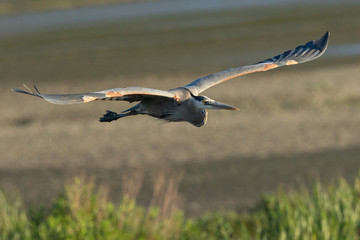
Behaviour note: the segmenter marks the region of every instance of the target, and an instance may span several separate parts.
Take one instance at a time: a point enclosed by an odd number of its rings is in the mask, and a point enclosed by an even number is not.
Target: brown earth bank
[[[357,176],[360,165],[359,157],[360,151],[359,147],[336,150],[331,150],[314,153],[303,153],[284,155],[274,155],[266,158],[248,157],[228,159],[212,159],[205,162],[200,162],[157,164],[148,164],[137,166],[119,166],[112,168],[91,167],[59,168],[46,167],[19,169],[0,169],[0,188],[9,193],[20,195],[24,200],[26,205],[36,208],[43,206],[49,207],[53,200],[63,192],[63,184],[68,184],[72,182],[74,177],[88,177],[94,179],[98,186],[105,186],[109,191],[109,198],[115,202],[120,202],[124,189],[123,174],[143,173],[145,177],[141,180],[140,191],[136,196],[137,201],[142,205],[147,206],[153,201],[154,173],[166,172],[168,180],[176,175],[180,175],[181,181],[174,191],[178,193],[181,199],[179,207],[184,210],[187,216],[197,216],[205,212],[225,210],[248,211],[256,206],[263,194],[274,192],[280,187],[287,189],[295,188],[301,184],[310,184],[317,180],[327,184],[333,183],[336,177],[343,176],[350,180]]]
[[[84,26],[76,24],[62,28],[47,28],[40,31],[22,33],[0,38],[0,189],[12,194],[17,193],[22,196],[27,206],[49,206],[52,200],[62,192],[62,186],[75,176],[82,175],[93,177],[99,184],[108,186],[110,197],[117,202],[123,194],[123,188],[134,189],[141,187],[140,192],[133,195],[146,206],[154,197],[154,186],[160,186],[161,180],[171,184],[173,199],[179,198],[187,215],[194,216],[210,210],[230,209],[247,210],[255,206],[260,195],[275,190],[280,185],[290,189],[299,181],[311,182],[318,178],[325,182],[330,182],[340,175],[352,179],[359,170],[360,122],[360,63],[357,45],[359,40],[359,3],[347,1],[340,4],[312,3],[225,10],[145,17]],[[327,30],[331,31],[329,50],[320,58],[310,63],[276,69],[271,71],[244,76],[219,85],[203,93],[211,98],[238,107],[240,111],[209,111],[209,118],[205,127],[197,128],[187,123],[164,123],[146,116],[128,117],[109,124],[98,122],[98,118],[108,109],[118,112],[129,108],[132,104],[121,102],[93,102],[88,104],[63,106],[50,104],[38,98],[13,93],[9,89],[21,87],[22,83],[29,85],[36,84],[42,93],[70,93],[96,91],[117,87],[136,86],[164,89],[182,86],[199,77],[228,68],[257,62],[321,36]],[[157,180],[156,175],[163,176]]]
[[[147,116],[131,117],[105,124],[97,121],[107,108],[117,111],[127,108],[129,103],[98,102],[81,105],[62,106],[50,104],[34,97],[14,94],[10,91],[11,83],[2,89],[0,142],[0,188],[8,192],[18,192],[23,198],[27,205],[48,205],[62,190],[63,183],[69,183],[74,176],[83,175],[94,177],[98,183],[109,187],[111,198],[116,201],[121,197],[122,177],[126,172],[143,171],[142,189],[137,197],[139,202],[146,205],[152,199],[153,173],[163,169],[181,177],[180,185],[176,187],[183,199],[183,207],[188,215],[196,215],[213,209],[247,209],[254,207],[261,194],[273,191],[281,184],[286,188],[294,186],[299,181],[311,182],[318,178],[324,181],[332,181],[337,176],[344,176],[350,179],[356,175],[359,169],[360,115],[358,108],[360,101],[358,76],[360,72],[358,63],[347,66],[325,66],[305,71],[282,71],[256,74],[242,79],[237,79],[211,89],[205,94],[220,101],[240,107],[238,112],[210,111],[208,123],[200,129],[186,123],[162,123]],[[77,84],[67,83],[47,84],[43,82],[39,89],[49,92],[79,92],[83,87]],[[98,91],[106,86],[119,86],[119,82],[130,83],[125,79],[108,79],[102,82],[93,82],[91,88]],[[143,77],[142,82],[148,80],[164,89],[163,78]],[[180,77],[173,82],[186,82],[188,77]]]

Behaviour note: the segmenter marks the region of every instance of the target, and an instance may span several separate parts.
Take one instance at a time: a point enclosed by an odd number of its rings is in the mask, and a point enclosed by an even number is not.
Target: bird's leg
[[[101,122],[110,122],[118,119],[122,117],[126,116],[126,114],[118,114],[115,112],[108,110],[107,109],[106,114],[105,114],[98,120]]]

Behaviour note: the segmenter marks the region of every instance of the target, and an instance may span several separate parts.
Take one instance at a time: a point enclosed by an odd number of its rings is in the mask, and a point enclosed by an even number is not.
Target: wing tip
[[[316,41],[317,44],[315,45],[318,45],[319,49],[323,52],[325,51],[328,45],[330,33],[330,31],[327,31],[321,38]]]
[[[305,44],[296,47],[290,50],[288,50],[274,57],[265,60],[257,63],[273,63],[279,66],[292,65],[309,61],[313,60],[323,55],[326,50],[328,46],[330,31],[326,31],[324,35],[320,39],[310,41]]]
[[[317,53],[308,55],[302,62],[310,61],[318,58],[324,54],[327,49],[329,41],[330,31],[326,31],[326,32],[322,37],[317,40],[314,40],[309,48],[318,50],[318,52]]]
[[[16,89],[11,89],[12,92],[14,92],[26,94],[38,97],[43,98],[40,94],[41,93],[35,93],[31,91],[32,90],[27,91],[20,89],[14,88]]]
[[[11,89],[12,92],[22,92],[24,90],[18,89]]]

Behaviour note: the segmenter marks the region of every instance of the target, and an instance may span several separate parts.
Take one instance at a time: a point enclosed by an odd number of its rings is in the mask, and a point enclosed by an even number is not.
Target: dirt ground
[[[142,116],[129,117],[109,124],[98,122],[98,118],[107,108],[118,111],[127,107],[129,103],[97,102],[88,104],[65,106],[53,105],[25,95],[21,96],[11,92],[9,83],[2,91],[1,108],[3,112],[1,120],[1,134],[0,188],[18,192],[31,205],[48,202],[61,192],[63,184],[79,174],[94,176],[100,184],[109,186],[112,198],[117,200],[120,194],[122,173],[135,169],[143,169],[148,176],[144,181],[150,181],[151,172],[157,169],[173,169],[184,175],[179,190],[185,201],[185,211],[191,215],[213,209],[240,209],[252,207],[261,194],[276,190],[280,183],[286,187],[294,186],[299,181],[313,181],[318,178],[329,181],[340,175],[351,178],[356,175],[360,166],[359,155],[360,129],[359,95],[360,83],[357,78],[360,72],[358,63],[350,66],[327,66],[307,71],[276,71],[258,74],[229,82],[210,90],[205,94],[220,101],[239,107],[240,112],[210,111],[208,122],[204,127],[198,128],[186,123],[163,123],[150,117]],[[71,90],[59,83],[48,85],[44,83],[39,88],[47,92],[80,92],[82,87],[75,85]],[[147,189],[148,183],[144,183],[144,188],[138,200],[146,205],[152,190]],[[103,84],[117,86],[123,79],[110,79],[105,82],[95,83],[92,87],[99,90]],[[162,79],[151,79],[155,86],[161,85]],[[184,77],[172,81],[177,83],[187,82]]]
[[[300,182],[310,183],[318,179],[331,183],[338,175],[351,179],[358,174],[360,146],[360,64],[359,55],[340,56],[333,50],[338,46],[354,46],[358,41],[359,3],[306,6],[292,5],[280,7],[247,9],[157,17],[116,22],[79,28],[74,26],[64,29],[47,29],[42,32],[0,38],[0,154],[0,189],[11,194],[18,193],[28,206],[48,206],[52,200],[62,192],[62,187],[75,176],[84,175],[94,177],[98,183],[109,187],[110,197],[115,201],[121,199],[123,175],[143,171],[144,181],[137,200],[146,206],[151,200],[153,175],[160,171],[182,176],[178,191],[184,200],[182,207],[190,217],[211,210],[246,210],[255,206],[261,195],[275,190],[281,185],[288,189]],[[313,62],[245,76],[219,85],[203,93],[211,98],[238,107],[241,111],[209,111],[208,123],[199,129],[187,123],[165,123],[146,116],[128,117],[109,124],[98,122],[98,118],[107,110],[120,111],[129,108],[131,104],[124,102],[96,102],[80,105],[54,105],[36,98],[11,92],[10,88],[19,88],[23,82],[30,86],[35,83],[42,93],[68,93],[97,91],[115,87],[138,86],[166,89],[182,86],[199,77],[228,68],[260,61],[290,48],[321,36],[327,30],[331,30],[329,50],[324,56]]]

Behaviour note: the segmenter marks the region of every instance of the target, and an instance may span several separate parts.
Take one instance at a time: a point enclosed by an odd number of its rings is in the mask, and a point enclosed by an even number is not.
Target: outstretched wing
[[[327,47],[329,38],[329,32],[326,32],[320,39],[311,41],[303,45],[297,47],[291,50],[286,51],[281,54],[252,65],[244,66],[233,68],[213,74],[200,78],[185,86],[185,88],[192,92],[195,95],[199,95],[198,94],[215,85],[239,76],[252,73],[261,71],[265,71],[286,65],[291,65],[305,62],[313,60],[321,56],[325,51]]]
[[[25,91],[20,89],[11,89],[15,92],[23,93],[42,98],[49,102],[56,104],[68,104],[85,103],[90,102],[96,100],[114,100],[118,101],[122,100],[131,102],[136,101],[140,101],[147,98],[172,98],[177,101],[177,96],[173,93],[166,91],[155,89],[146,88],[140,87],[116,88],[102,91],[86,93],[72,94],[42,94],[38,91],[36,87],[34,86],[37,92],[33,92],[25,86],[29,91]]]

